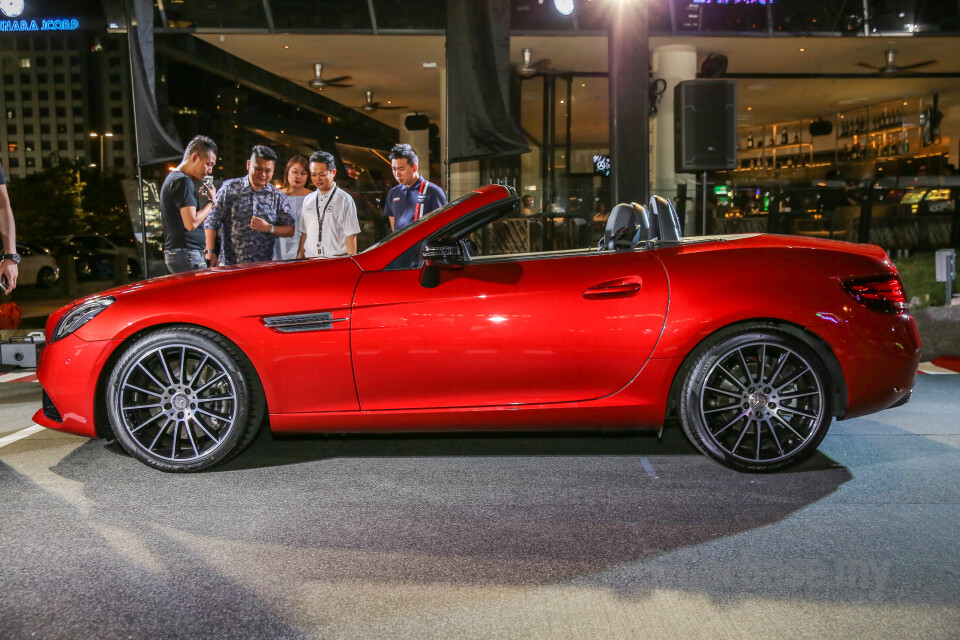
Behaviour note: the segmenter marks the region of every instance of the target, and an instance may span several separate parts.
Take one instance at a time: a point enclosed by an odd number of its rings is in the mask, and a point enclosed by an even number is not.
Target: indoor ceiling
[[[930,97],[939,92],[941,109],[960,103],[960,37],[678,37],[651,37],[650,50],[670,43],[696,46],[700,62],[710,53],[728,57],[727,75],[738,80],[738,120],[743,126],[833,116],[839,111],[898,98]],[[322,96],[356,108],[365,102],[365,90],[373,90],[373,100],[388,106],[406,106],[401,110],[379,110],[369,115],[391,126],[399,127],[401,115],[414,111],[427,114],[433,121],[439,120],[441,103],[441,76],[444,66],[444,35],[199,34],[195,36],[235,56],[303,86],[314,76],[313,63],[324,63],[323,78],[351,75],[350,88],[323,88]],[[511,63],[520,64],[523,48],[532,47],[534,60],[550,58],[550,69],[559,72],[607,72],[607,38],[600,36],[515,36],[511,38]],[[938,60],[911,74],[907,71],[894,78],[883,78],[856,63],[883,66],[885,49],[897,49],[896,64],[904,66],[929,60]],[[606,95],[601,101],[590,109],[606,113]]]

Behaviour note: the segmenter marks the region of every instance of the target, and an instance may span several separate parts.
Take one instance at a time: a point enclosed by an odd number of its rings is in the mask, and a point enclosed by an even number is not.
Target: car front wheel
[[[253,440],[263,419],[265,404],[259,379],[246,357],[231,343],[216,333],[197,327],[174,327],[150,333],[131,344],[116,362],[107,384],[107,407],[112,428],[123,447],[132,455],[147,464],[164,471],[185,472],[206,469],[225,462],[244,448]]]
[[[829,377],[825,366],[817,354],[799,339],[764,329],[745,331],[717,339],[702,346],[684,380],[680,405],[681,422],[688,437],[698,449],[728,467],[741,471],[775,471],[795,465],[809,458],[827,433],[832,417]]]

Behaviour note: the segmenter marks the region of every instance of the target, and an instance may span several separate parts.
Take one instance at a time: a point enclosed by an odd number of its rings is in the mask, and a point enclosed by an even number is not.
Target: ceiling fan
[[[887,65],[880,67],[862,62],[857,62],[858,66],[876,70],[879,76],[886,78],[891,78],[896,77],[902,72],[916,69],[933,64],[937,63],[939,60],[932,60],[901,66],[896,65],[895,61],[897,53],[896,49],[887,49],[884,54]]]
[[[340,88],[354,86],[350,84],[344,84],[345,81],[352,79],[352,76],[347,75],[326,79],[322,79],[323,63],[316,63],[313,65],[315,77],[309,80],[307,84],[312,88],[318,89],[329,88]]]
[[[517,73],[522,77],[532,77],[538,74],[546,72],[550,65],[551,60],[546,58],[533,62],[532,59],[533,52],[531,48],[522,48],[522,65],[517,68]]]
[[[355,108],[357,108],[368,113],[372,113],[378,110],[408,109],[410,107],[404,106],[383,105],[379,102],[373,102],[373,90],[365,90],[366,103]]]

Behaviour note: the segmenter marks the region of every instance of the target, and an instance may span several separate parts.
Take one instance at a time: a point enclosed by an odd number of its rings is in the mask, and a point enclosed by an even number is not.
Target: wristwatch
[[[204,255],[214,255],[216,254],[215,250],[204,250]]]
[[[17,253],[4,253],[2,257],[3,260],[12,260],[14,263],[19,264],[21,260],[21,256]]]
[[[274,235],[275,229],[275,227],[272,223],[269,228],[269,233],[272,235]]]

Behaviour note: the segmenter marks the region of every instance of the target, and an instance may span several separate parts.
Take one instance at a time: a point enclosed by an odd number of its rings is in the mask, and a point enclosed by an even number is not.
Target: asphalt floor
[[[931,367],[940,374],[920,374],[911,403],[870,416],[834,424],[814,459],[789,472],[763,476],[731,472],[697,454],[675,428],[660,441],[648,434],[559,434],[318,437],[279,441],[264,432],[242,456],[212,472],[178,476],[154,471],[104,443],[42,429],[11,442],[9,436],[23,433],[39,403],[39,389],[28,371],[0,375],[0,638],[467,638],[958,638],[960,631],[960,377],[946,367]]]

